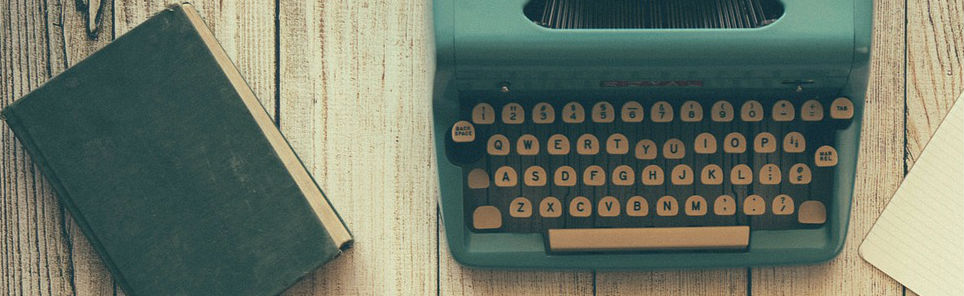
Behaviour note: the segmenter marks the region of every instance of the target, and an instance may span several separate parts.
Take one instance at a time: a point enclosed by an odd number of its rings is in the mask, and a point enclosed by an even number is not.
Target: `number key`
[[[553,123],[555,119],[555,115],[554,108],[548,103],[543,102],[535,105],[532,111],[532,118],[534,123],[539,124],[549,124]]]
[[[565,123],[582,123],[585,118],[584,109],[582,105],[576,102],[570,102],[564,106],[562,113],[563,117],[562,118]]]
[[[599,102],[593,106],[592,113],[592,121],[598,123],[609,123],[613,122],[615,118],[613,106],[607,102]]]
[[[625,122],[641,122],[643,119],[643,108],[640,103],[634,101],[630,101],[623,105],[621,112],[621,119]]]
[[[749,100],[742,105],[741,110],[741,120],[749,122],[754,122],[763,120],[763,108],[761,104],[757,101],[753,100]]]
[[[680,114],[681,120],[685,122],[698,122],[702,120],[703,116],[703,111],[702,107],[698,102],[694,101],[685,101],[681,107]]]
[[[524,112],[522,106],[516,103],[509,103],[504,106],[502,112],[502,121],[506,124],[520,124],[524,122]]]
[[[668,102],[664,101],[660,101],[655,103],[651,110],[651,117],[654,122],[671,122],[673,119],[673,114],[674,114],[672,106]]]
[[[734,112],[733,105],[726,101],[717,101],[711,108],[711,119],[715,122],[729,122],[733,120],[734,116]]]
[[[472,121],[476,124],[490,124],[494,123],[495,117],[494,110],[492,106],[486,103],[480,103],[475,106],[472,111]]]

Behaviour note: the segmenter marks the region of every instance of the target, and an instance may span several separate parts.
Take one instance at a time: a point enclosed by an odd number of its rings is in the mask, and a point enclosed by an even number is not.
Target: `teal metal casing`
[[[753,29],[548,29],[534,24],[523,15],[524,0],[479,1],[475,0],[434,0],[436,64],[433,95],[434,132],[440,187],[440,208],[450,252],[461,264],[480,267],[585,269],[592,268],[637,269],[737,267],[813,263],[831,259],[843,249],[851,207],[861,122],[868,79],[872,29],[872,0],[783,0],[785,14],[773,24]],[[853,99],[856,114],[851,124],[835,135],[840,162],[835,168],[834,195],[828,207],[828,222],[817,229],[767,231],[751,230],[749,249],[739,252],[645,252],[593,254],[552,254],[547,252],[542,234],[500,233],[474,233],[467,227],[464,215],[462,169],[447,159],[445,138],[460,113],[460,93],[490,91],[497,97],[498,87],[509,82],[513,93],[597,93],[601,96],[631,95],[707,99],[721,96],[756,95],[792,97],[799,96],[844,96]],[[603,88],[600,81],[669,81],[673,80],[702,81],[700,88]]]

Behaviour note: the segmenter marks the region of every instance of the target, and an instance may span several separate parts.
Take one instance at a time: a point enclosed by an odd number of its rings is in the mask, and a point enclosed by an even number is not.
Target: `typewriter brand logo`
[[[601,81],[600,86],[603,87],[702,87],[704,83],[700,80],[644,80],[642,81]]]

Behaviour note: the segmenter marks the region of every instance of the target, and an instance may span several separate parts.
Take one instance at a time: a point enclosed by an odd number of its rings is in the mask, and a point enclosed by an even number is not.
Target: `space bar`
[[[637,251],[660,250],[695,249],[745,249],[749,243],[749,226],[708,226],[704,227],[675,227],[653,228],[593,228],[571,229],[548,229],[549,251],[558,252],[605,251]]]

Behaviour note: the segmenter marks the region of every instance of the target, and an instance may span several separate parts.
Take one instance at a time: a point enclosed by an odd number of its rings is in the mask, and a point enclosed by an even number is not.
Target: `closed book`
[[[190,4],[171,6],[4,109],[1,114],[51,184],[62,205],[66,207],[104,261],[117,282],[130,295],[271,295],[279,293],[341,252],[351,244],[352,236],[297,156]]]

